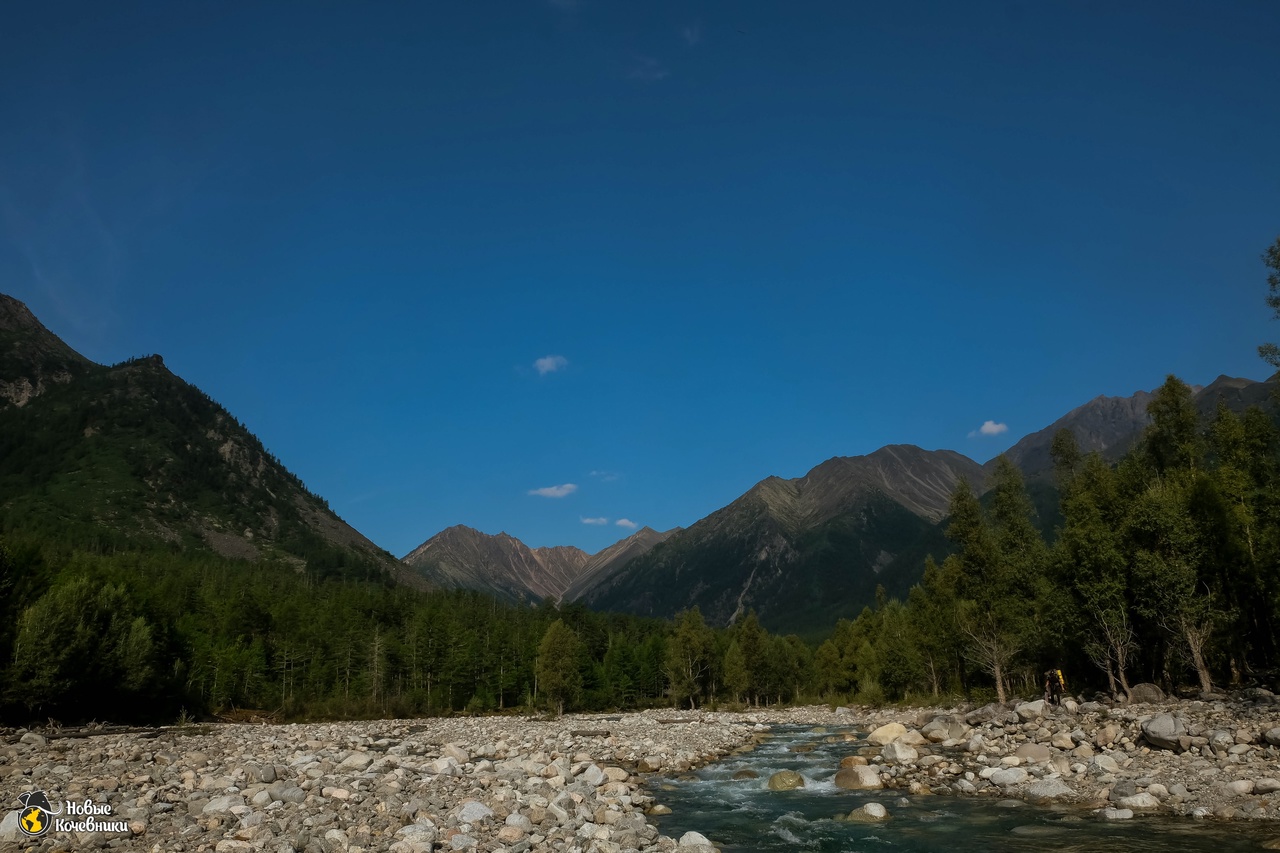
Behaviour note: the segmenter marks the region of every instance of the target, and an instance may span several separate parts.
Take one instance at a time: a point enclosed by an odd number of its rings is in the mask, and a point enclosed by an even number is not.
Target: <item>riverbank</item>
[[[221,853],[388,850],[405,853],[445,850],[520,853],[530,850],[669,853],[681,844],[659,832],[646,817],[663,806],[646,780],[653,773],[680,774],[761,740],[777,724],[822,727],[812,737],[850,743],[846,778],[866,789],[942,797],[971,795],[1081,804],[1113,819],[1151,811],[1222,818],[1280,818],[1280,704],[1265,690],[1225,701],[1163,702],[1112,707],[1090,703],[1048,707],[1039,702],[1007,707],[762,709],[748,714],[660,710],[615,716],[571,715],[555,720],[496,717],[285,725],[221,725],[69,739],[14,731],[0,749],[0,791],[14,810],[19,792],[43,790],[56,813],[66,802],[97,807],[96,820],[123,822],[124,830],[97,831],[78,815],[76,830],[29,840],[19,832],[16,811],[6,811],[0,830],[0,849],[92,848]],[[1173,749],[1154,746],[1152,727],[1164,714]]]
[[[68,846],[133,850],[285,853],[384,850],[400,853],[428,853],[433,849],[516,853],[544,850],[657,853],[677,849],[677,840],[662,837],[644,815],[655,804],[644,785],[645,773],[686,771],[738,748],[766,729],[747,715],[687,714],[667,710],[609,717],[572,715],[549,721],[515,717],[462,718],[291,725],[222,725],[76,738],[55,738],[56,733],[14,732],[0,750],[0,791],[9,802],[0,829],[0,849],[58,850]],[[126,831],[96,831],[77,815],[77,832],[59,832],[57,823],[43,839],[27,839],[18,828],[17,795],[31,790],[44,790],[53,813],[68,803],[98,807],[94,820],[125,823]]]

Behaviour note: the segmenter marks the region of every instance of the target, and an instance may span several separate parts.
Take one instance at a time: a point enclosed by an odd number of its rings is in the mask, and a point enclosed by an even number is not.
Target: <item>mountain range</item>
[[[940,558],[950,549],[943,531],[951,491],[962,478],[981,494],[996,461],[982,465],[958,452],[892,444],[865,456],[829,458],[798,479],[767,477],[737,499],[686,528],[661,533],[643,530],[584,562],[580,551],[568,562],[555,563],[539,553],[557,549],[530,549],[506,533],[493,537],[468,528],[449,528],[413,551],[405,560],[441,585],[482,589],[511,598],[532,598],[550,594],[563,601],[579,601],[593,608],[667,617],[696,604],[712,624],[728,624],[751,608],[773,630],[807,633],[874,602],[877,586],[901,598],[920,577],[927,554]],[[1097,451],[1113,462],[1134,447],[1147,423],[1152,392],[1140,391],[1128,397],[1098,396],[1016,443],[1004,454],[1023,472],[1043,530],[1051,533],[1057,518],[1057,494],[1052,485],[1051,443],[1059,429],[1071,430],[1083,452]],[[1270,402],[1278,384],[1222,376],[1206,387],[1193,388],[1198,409],[1208,417],[1221,400],[1235,411]]]
[[[919,579],[925,555],[942,556],[948,546],[942,533],[950,495],[962,479],[981,493],[992,468],[953,451],[892,444],[862,456],[829,458],[799,478],[766,477],[742,495],[689,527],[660,532],[646,527],[594,555],[570,546],[531,548],[505,532],[492,536],[464,526],[449,527],[397,560],[339,518],[224,408],[167,369],[157,354],[106,367],[87,360],[42,325],[20,301],[0,293],[0,532],[49,536],[94,548],[153,547],[196,549],[242,561],[279,560],[322,576],[364,577],[419,587],[469,588],[516,601],[547,599],[664,618],[696,604],[711,623],[726,624],[752,609],[770,629],[813,632],[874,602],[877,585],[900,597]],[[1097,397],[1017,442],[1004,454],[1022,470],[1045,529],[1052,530],[1056,509],[1049,448],[1058,429],[1069,428],[1084,451],[1098,451],[1114,461],[1134,446],[1147,422],[1151,393],[1142,391],[1128,397]],[[1209,415],[1221,400],[1235,411],[1274,400],[1277,378],[1261,382],[1224,376],[1194,393],[1200,411]]]
[[[163,547],[205,550],[223,557],[252,561],[275,559],[318,574],[373,578],[425,587],[421,578],[346,523],[262,446],[261,442],[218,403],[168,370],[159,354],[134,359],[112,366],[99,365],[80,355],[41,324],[22,302],[0,293],[0,530],[48,537],[98,549]]]

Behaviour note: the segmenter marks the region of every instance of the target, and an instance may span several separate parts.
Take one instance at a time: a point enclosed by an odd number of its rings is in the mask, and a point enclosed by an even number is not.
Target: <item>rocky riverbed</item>
[[[1145,812],[1218,818],[1280,819],[1280,699],[1265,689],[1209,701],[1166,701],[1151,684],[1136,693],[1153,701],[1119,704],[1065,700],[1059,708],[1040,700],[982,707],[883,709],[841,708],[830,714],[800,711],[787,721],[866,729],[866,741],[843,761],[834,781],[837,787],[855,790],[900,790],[915,795],[986,795],[1047,803],[1075,804],[1095,809],[1102,819],[1126,819]],[[777,779],[777,788],[793,784],[795,779]]]
[[[814,739],[838,738],[851,744],[837,786],[927,796],[987,795],[1079,804],[1113,820],[1152,811],[1218,818],[1280,818],[1280,705],[1271,693],[1256,691],[1227,700],[1116,705],[1067,701],[1060,709],[1037,702],[978,708],[800,708],[740,714],[660,711],[609,717],[572,715],[552,721],[515,717],[466,718],[267,726],[227,725],[162,729],[158,732],[58,738],[51,732],[0,731],[0,794],[10,801],[0,828],[0,849],[65,850],[68,846],[127,850],[301,853],[351,851],[524,853],[529,850],[612,853],[707,853],[706,839],[692,832],[677,839],[663,836],[646,818],[665,810],[653,774],[678,774],[767,738],[772,724],[815,725]],[[30,840],[18,831],[18,795],[42,789],[54,810],[78,826]],[[124,822],[106,833],[87,825],[85,816],[65,814],[67,803],[97,807],[96,821]]]
[[[660,771],[682,772],[739,747],[766,727],[749,719],[717,714],[675,716],[670,710],[607,718],[570,715],[552,722],[514,717],[467,718],[271,726],[225,725],[79,738],[56,738],[53,733],[12,731],[0,749],[0,790],[11,803],[0,830],[0,849],[58,850],[75,847],[163,851],[389,851],[411,853],[445,850],[520,853],[537,850],[653,853],[677,849],[678,841],[661,836],[644,815],[656,804],[644,785],[645,775]],[[40,839],[28,839],[19,832],[18,794],[42,789],[56,813],[64,802],[111,806],[96,820],[125,822],[128,831],[51,831]]]

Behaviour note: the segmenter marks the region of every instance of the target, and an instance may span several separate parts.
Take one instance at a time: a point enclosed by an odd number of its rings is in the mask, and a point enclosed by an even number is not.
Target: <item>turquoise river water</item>
[[[689,829],[702,833],[726,853],[793,853],[798,850],[825,853],[914,853],[918,851],[1028,851],[1062,853],[1105,851],[1144,853],[1151,851],[1257,851],[1280,837],[1280,824],[1267,821],[1219,821],[1143,814],[1124,821],[1105,821],[1089,810],[1076,807],[1042,807],[986,796],[910,796],[898,790],[859,792],[837,789],[831,781],[841,759],[866,745],[864,741],[829,743],[806,727],[777,727],[775,736],[750,753],[732,756],[681,777],[653,782],[652,794],[674,812],[655,820],[664,834],[678,838]],[[888,809],[890,820],[876,824],[855,824],[834,819],[872,800]],[[783,769],[797,771],[807,780],[804,788],[791,791],[768,791],[768,775]],[[733,780],[732,775],[746,767],[759,773],[757,779]],[[814,751],[800,754],[789,750],[797,744],[814,744]]]

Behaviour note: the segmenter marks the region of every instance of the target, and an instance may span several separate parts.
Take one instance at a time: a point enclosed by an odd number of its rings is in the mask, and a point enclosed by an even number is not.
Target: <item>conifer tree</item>
[[[580,642],[573,630],[568,627],[562,619],[557,619],[548,628],[538,648],[537,671],[538,689],[556,707],[558,715],[563,715],[565,708],[577,700],[582,691],[582,679],[578,661]]]

